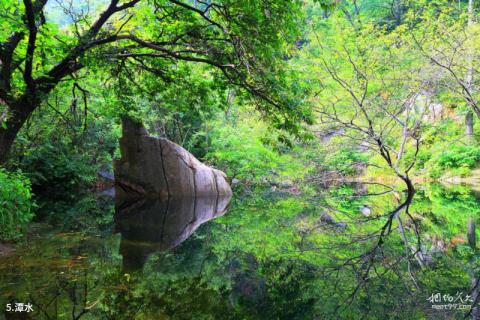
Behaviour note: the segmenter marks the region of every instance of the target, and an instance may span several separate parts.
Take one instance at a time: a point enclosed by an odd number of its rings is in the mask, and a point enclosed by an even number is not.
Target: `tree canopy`
[[[26,0],[21,3],[17,1],[3,1],[1,5],[2,18],[0,36],[0,97],[2,105],[2,126],[0,130],[0,155],[3,163],[15,137],[25,121],[34,110],[43,103],[53,89],[63,81],[74,81],[77,89],[81,89],[76,79],[93,74],[98,77],[111,70],[116,74],[128,73],[129,86],[137,79],[140,72],[147,71],[158,77],[157,87],[176,81],[182,81],[177,72],[179,62],[198,63],[211,67],[210,72],[219,73],[224,82],[241,88],[257,100],[259,109],[274,120],[280,128],[294,129],[297,123],[308,118],[298,103],[300,99],[292,93],[284,63],[289,51],[300,36],[299,24],[302,18],[300,1],[192,1],[125,1],[113,0],[103,5],[93,6],[93,13],[87,1],[82,7],[72,1],[59,3],[72,23],[63,26],[49,20],[45,13],[47,0],[30,1]]]

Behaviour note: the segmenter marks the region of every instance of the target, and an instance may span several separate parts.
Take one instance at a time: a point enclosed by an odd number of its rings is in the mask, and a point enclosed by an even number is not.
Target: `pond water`
[[[375,231],[385,224],[385,213],[394,208],[402,194],[384,191],[379,185],[364,185],[342,185],[327,189],[310,190],[300,195],[280,190],[259,190],[248,196],[231,199],[171,199],[167,201],[131,201],[122,203],[96,196],[81,200],[78,208],[54,212],[51,216],[63,215],[64,224],[55,224],[55,220],[33,224],[26,240],[17,245],[13,253],[0,257],[0,305],[11,303],[31,303],[34,310],[29,319],[432,319],[461,319],[469,312],[472,283],[478,270],[476,253],[467,245],[467,222],[480,212],[479,194],[470,187],[432,185],[420,187],[409,210],[410,220],[404,215],[392,226],[389,234],[381,239]],[[428,299],[438,293],[462,300],[463,310],[439,310],[440,302]],[[12,314],[0,314],[8,319]]]

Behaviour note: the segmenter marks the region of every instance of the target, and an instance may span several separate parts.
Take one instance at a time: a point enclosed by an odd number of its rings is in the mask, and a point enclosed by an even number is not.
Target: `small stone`
[[[371,209],[367,206],[365,205],[361,207],[360,210],[360,211],[364,216],[369,217],[371,213]]]

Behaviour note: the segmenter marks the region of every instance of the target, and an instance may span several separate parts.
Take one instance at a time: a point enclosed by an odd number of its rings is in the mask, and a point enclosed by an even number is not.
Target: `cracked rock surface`
[[[209,167],[203,164],[185,149],[167,139],[150,136],[144,126],[125,116],[122,120],[123,132],[120,140],[121,158],[114,161],[115,183],[116,195],[128,197],[135,196],[157,197],[165,199],[171,196],[231,196],[232,192],[225,174],[221,171]]]

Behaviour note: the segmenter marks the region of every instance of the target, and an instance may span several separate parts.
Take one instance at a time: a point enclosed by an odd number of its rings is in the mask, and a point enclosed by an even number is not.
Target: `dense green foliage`
[[[427,298],[433,294],[471,294],[480,271],[478,247],[468,242],[480,212],[480,22],[480,2],[469,0],[245,1],[129,0],[53,1],[0,1],[0,241],[17,241],[16,252],[4,256],[0,242],[0,303],[31,300],[38,308],[33,316],[64,319],[462,319],[468,310],[435,310]],[[113,203],[108,194],[113,160],[119,158],[120,119],[124,114],[144,123],[151,135],[167,138],[188,150],[201,161],[226,173],[235,194],[225,215],[205,224],[167,250],[157,243],[126,240],[116,219],[124,204],[140,216],[146,202]],[[127,270],[125,254],[130,246],[138,250],[137,259],[143,270]],[[187,231],[200,217],[188,217]],[[164,240],[163,227],[156,236]]]
[[[33,210],[34,206],[30,189],[30,181],[20,172],[14,172],[10,173],[0,168],[0,238],[8,240],[21,236],[23,230],[25,230],[28,222],[33,218]]]
[[[430,174],[435,177],[438,177],[444,170],[456,168],[460,172],[462,176],[468,174],[470,169],[476,166],[480,159],[480,149],[478,146],[460,145],[456,145],[446,150],[433,156],[429,161],[432,165]]]
[[[266,178],[272,182],[279,182],[283,179],[293,178],[300,179],[305,176],[309,169],[299,159],[295,159],[294,152],[286,153],[282,150],[288,148],[279,138],[278,134],[269,134],[269,127],[260,121],[256,122],[248,121],[249,113],[239,113],[238,118],[233,121],[218,120],[212,123],[212,129],[209,138],[211,142],[208,147],[207,160],[211,161],[224,170],[231,178],[235,178],[250,184],[263,184]]]

